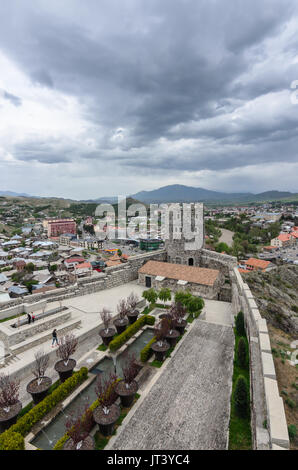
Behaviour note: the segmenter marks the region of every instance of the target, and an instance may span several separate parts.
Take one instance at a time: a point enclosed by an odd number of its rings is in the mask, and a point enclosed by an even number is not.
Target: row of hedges
[[[85,366],[75,373],[42,401],[29,411],[7,430],[0,435],[0,450],[21,450],[24,446],[24,437],[32,430],[33,426],[37,423],[47,414],[60,402],[64,400],[73,390],[87,379],[88,375],[88,369]]]
[[[154,325],[155,321],[155,317],[148,315],[143,315],[131,325],[127,327],[125,331],[119,335],[109,343],[109,349],[113,352],[117,350],[124,344],[136,333],[146,324],[149,325]]]
[[[141,351],[140,354],[140,358],[141,362],[145,362],[150,358],[153,353],[153,351],[151,347],[154,342],[156,341],[156,337],[154,336]]]
[[[250,411],[250,373],[249,346],[245,330],[244,316],[241,310],[236,317],[234,333],[235,335],[234,358],[233,369],[232,388],[229,430],[229,450],[251,450],[252,446]]]

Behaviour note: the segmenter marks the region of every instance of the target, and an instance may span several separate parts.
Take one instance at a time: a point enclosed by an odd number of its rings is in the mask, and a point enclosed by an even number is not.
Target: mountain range
[[[150,191],[142,191],[135,194],[131,195],[132,198],[146,203],[153,203],[188,202],[221,202],[226,203],[237,202],[241,203],[250,202],[257,202],[277,200],[288,199],[286,198],[294,199],[298,198],[298,193],[294,193],[283,191],[272,190],[256,194],[250,193],[226,193],[188,186],[176,184],[166,186]]]
[[[234,203],[265,202],[269,201],[292,200],[298,200],[298,193],[294,193],[285,191],[272,190],[255,194],[250,192],[236,193],[228,193],[204,189],[205,188],[187,186],[178,184],[174,184],[161,187],[157,189],[149,191],[141,191],[126,197],[128,198],[148,204],[153,203],[190,202],[219,203],[225,203],[229,204]],[[94,199],[81,200],[78,202],[87,203],[109,203],[114,204],[118,202],[118,197],[113,196],[109,197],[101,197]],[[25,193],[19,193],[11,191],[0,191],[0,196],[34,198],[43,199],[42,197],[29,195]],[[48,197],[44,199],[64,199],[62,198]]]

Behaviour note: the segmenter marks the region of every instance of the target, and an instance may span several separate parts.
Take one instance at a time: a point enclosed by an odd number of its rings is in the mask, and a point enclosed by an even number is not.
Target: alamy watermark
[[[96,209],[95,216],[98,220],[95,229],[98,238],[110,240],[120,239],[154,239],[159,238],[163,240],[184,240],[184,250],[200,250],[203,246],[204,240],[203,203],[192,203],[152,204],[148,207],[138,202],[127,207],[127,201],[125,197],[118,196],[118,202],[116,212],[113,205],[106,203],[99,204]]]

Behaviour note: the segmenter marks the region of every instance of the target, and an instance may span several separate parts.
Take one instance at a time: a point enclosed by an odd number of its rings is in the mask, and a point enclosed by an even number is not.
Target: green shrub
[[[240,311],[237,316],[236,319],[235,328],[236,326],[236,331],[238,336],[243,336],[245,337],[246,335],[244,321],[244,316],[242,311]]]
[[[292,424],[288,426],[288,431],[290,440],[294,440],[297,434],[297,429],[295,425]]]
[[[145,362],[150,358],[153,353],[153,351],[151,348],[152,344],[156,341],[156,337],[153,337],[143,349],[141,350],[140,354],[140,358],[141,362]]]
[[[77,372],[76,372],[49,395],[42,401],[29,411],[22,417],[18,420],[16,424],[12,425],[7,432],[10,433],[20,433],[23,437],[27,435],[31,430],[34,425],[38,422],[48,413],[60,402],[66,398],[73,390],[87,378],[88,374],[88,369],[84,367]]]
[[[67,433],[61,437],[57,442],[53,448],[53,450],[62,450],[64,445],[69,438],[68,434]]]
[[[245,339],[242,337],[239,338],[237,349],[237,359],[239,366],[243,369],[245,369],[247,364],[247,352]]]
[[[23,450],[25,449],[25,445],[24,438],[20,433],[12,432],[8,430],[6,431],[0,435],[0,450]]]
[[[286,398],[285,403],[286,401],[286,403],[290,408],[294,409],[295,407],[296,406],[294,401],[290,398]]]
[[[117,350],[124,344],[138,331],[142,328],[145,324],[152,325],[155,323],[155,317],[147,315],[143,315],[136,321],[131,325],[127,327],[125,331],[112,340],[109,344],[109,349],[113,352]]]
[[[244,418],[247,416],[248,410],[248,390],[247,383],[245,377],[244,377],[240,375],[237,380],[236,382],[234,394],[234,398],[235,410],[238,415],[239,416]]]

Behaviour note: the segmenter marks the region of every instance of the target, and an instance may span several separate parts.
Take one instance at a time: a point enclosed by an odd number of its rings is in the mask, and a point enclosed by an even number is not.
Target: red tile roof
[[[77,265],[76,264],[76,269],[85,268],[90,268],[91,270],[92,266],[90,262],[83,262],[85,263],[81,263]]]
[[[139,269],[139,273],[157,276],[163,276],[170,279],[182,280],[198,284],[212,286],[217,279],[220,273],[219,270],[176,264],[163,262],[153,261],[151,260],[146,263]]]
[[[63,262],[68,263],[72,263],[76,262],[81,263],[85,261],[85,259],[83,258],[77,257],[79,258],[73,258],[67,259]]]
[[[291,235],[289,234],[280,234],[277,238],[281,241],[283,242],[288,241],[291,239]]]
[[[267,261],[254,258],[249,258],[245,263],[247,266],[251,266],[262,269],[266,269],[270,263],[270,261]]]

